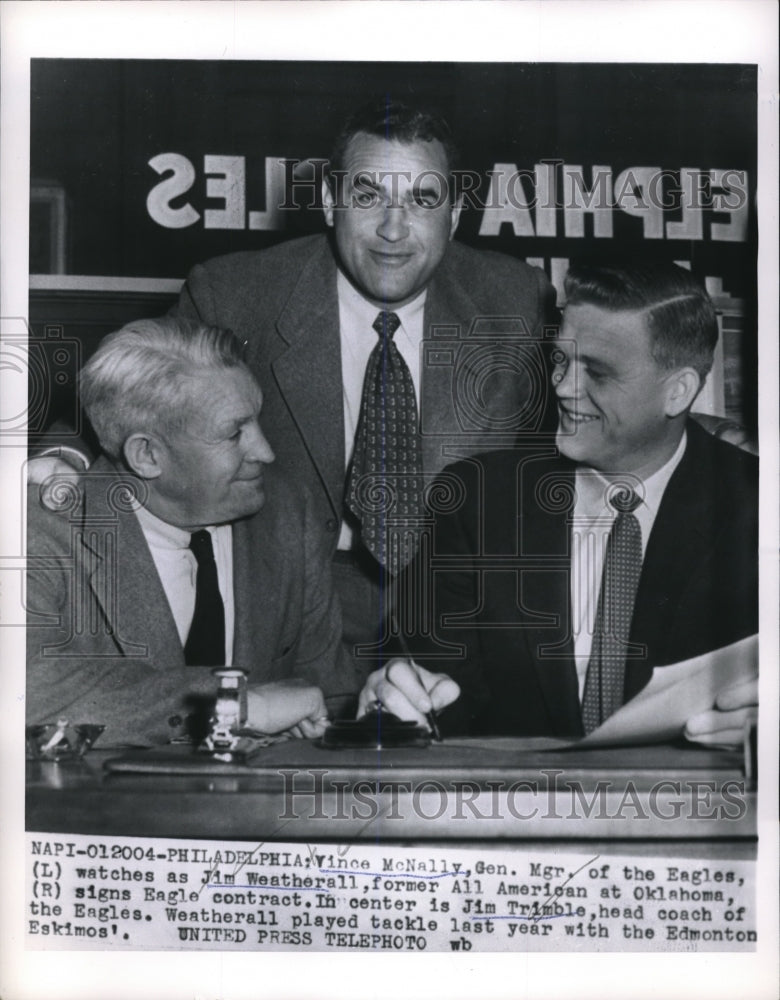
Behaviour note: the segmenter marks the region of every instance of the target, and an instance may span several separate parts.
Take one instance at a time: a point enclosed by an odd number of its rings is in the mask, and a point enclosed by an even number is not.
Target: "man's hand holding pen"
[[[360,694],[358,706],[358,718],[372,708],[375,702],[380,702],[384,709],[405,721],[413,721],[432,730],[435,736],[435,715],[458,698],[461,692],[458,684],[446,675],[429,671],[408,659],[392,659],[385,667],[370,674]]]

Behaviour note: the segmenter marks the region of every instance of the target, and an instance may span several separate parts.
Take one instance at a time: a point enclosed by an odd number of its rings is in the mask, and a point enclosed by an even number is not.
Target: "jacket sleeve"
[[[422,545],[419,553],[399,579],[395,596],[399,623],[415,661],[430,671],[449,675],[461,688],[460,698],[441,713],[441,729],[446,734],[465,733],[479,731],[489,698],[481,668],[482,653],[479,628],[458,623],[459,618],[473,618],[480,608],[480,571],[477,558],[479,531],[477,498],[479,486],[472,463],[459,463],[446,469],[449,478],[456,477],[462,482],[464,501],[459,508],[446,513],[438,513],[433,520],[433,535],[429,546]],[[441,493],[446,494],[451,487],[444,483]]]
[[[150,745],[167,741],[183,729],[199,736],[210,716],[215,683],[209,667],[166,667],[152,662],[150,657],[122,655],[106,629],[101,609],[86,587],[81,587],[90,567],[74,553],[78,543],[71,540],[71,525],[57,514],[42,510],[36,500],[28,510],[27,648],[26,716],[28,725],[67,719],[71,724],[90,723],[106,726],[99,745],[132,744]]]
[[[342,642],[342,619],[340,605],[332,583],[331,563],[322,545],[320,532],[316,529],[309,494],[305,492],[304,530],[303,535],[304,589],[300,640],[297,649],[295,673],[320,687],[329,703],[332,714],[340,715],[342,707],[358,693],[362,684],[362,678],[352,660],[347,655]]]
[[[191,271],[182,287],[178,302],[171,310],[172,314],[195,320],[199,320],[209,325],[219,325],[219,319],[208,273],[203,265],[198,264]]]

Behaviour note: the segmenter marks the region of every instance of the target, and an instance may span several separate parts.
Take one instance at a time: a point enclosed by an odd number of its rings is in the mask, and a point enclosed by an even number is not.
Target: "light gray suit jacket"
[[[127,501],[128,490],[143,489],[138,480],[118,473],[106,459],[98,459],[76,489],[62,489],[59,511],[46,510],[32,490],[28,512],[28,626],[27,723],[53,721],[63,715],[73,723],[99,723],[108,726],[101,743],[127,742],[148,744],[166,740],[193,724],[203,725],[216,684],[209,667],[187,667],[176,626],[140,525]],[[233,664],[248,670],[250,684],[300,676],[320,686],[328,696],[354,691],[359,684],[340,652],[341,617],[332,591],[329,565],[316,541],[309,500],[298,491],[294,494],[277,468],[266,469],[266,504],[257,515],[233,524],[235,623]]]

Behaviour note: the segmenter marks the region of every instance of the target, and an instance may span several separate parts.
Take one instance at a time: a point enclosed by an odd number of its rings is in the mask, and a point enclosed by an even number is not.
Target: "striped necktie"
[[[618,513],[608,537],[591,651],[587,671],[582,706],[582,720],[586,734],[597,728],[623,704],[626,656],[634,605],[642,564],[642,544],[640,524],[633,513],[641,499],[632,489],[624,488],[612,496],[609,501]]]

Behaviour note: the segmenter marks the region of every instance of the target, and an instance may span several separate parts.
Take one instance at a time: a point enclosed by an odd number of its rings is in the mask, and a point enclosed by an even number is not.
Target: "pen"
[[[401,631],[396,617],[394,615],[393,622],[398,638],[403,656],[408,659],[416,673],[416,666],[404,636]],[[438,725],[433,707],[429,711],[425,713],[425,717],[430,729],[433,740],[437,742],[442,742],[442,737]]]
[[[433,740],[437,742],[442,742],[442,737],[437,722],[435,713],[432,708],[429,712],[425,713],[426,720],[430,727]]]

